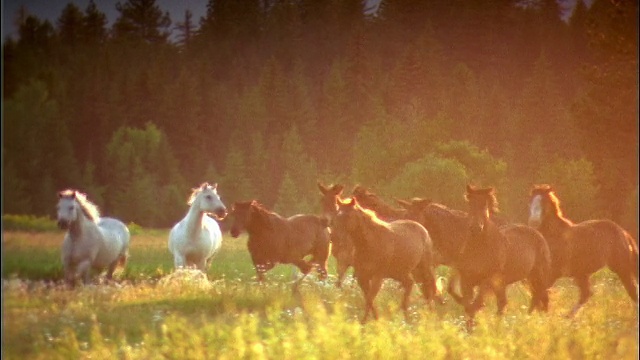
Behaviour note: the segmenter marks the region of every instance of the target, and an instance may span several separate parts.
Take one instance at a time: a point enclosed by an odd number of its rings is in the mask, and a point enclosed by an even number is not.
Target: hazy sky
[[[55,27],[55,22],[61,14],[64,7],[71,2],[75,3],[80,9],[84,11],[91,0],[1,0],[2,4],[2,40],[4,41],[7,35],[15,35],[16,31],[15,21],[17,12],[21,5],[24,5],[29,13],[34,15],[41,19],[48,19]],[[173,24],[184,19],[185,10],[189,9],[192,12],[195,23],[199,23],[199,19],[206,14],[206,6],[209,0],[156,0],[156,4],[164,11],[169,11]],[[119,14],[116,9],[115,6],[118,1],[125,2],[125,0],[94,0],[99,10],[105,13],[109,22],[107,26],[110,27]],[[365,8],[375,8],[377,3],[381,0],[365,0],[366,3]],[[576,0],[560,0],[568,6],[568,8],[572,8]],[[588,5],[594,0],[587,0]]]
[[[2,36],[3,42],[7,34],[16,34],[15,20],[17,12],[21,5],[24,5],[29,13],[34,15],[41,19],[48,19],[55,27],[55,22],[61,14],[64,7],[69,3],[75,3],[83,12],[89,4],[90,0],[2,0]],[[160,7],[161,10],[169,12],[173,24],[184,19],[185,10],[190,10],[196,23],[206,14],[206,7],[208,0],[156,0],[156,4]],[[106,26],[110,27],[119,14],[115,7],[118,1],[124,4],[125,0],[93,0],[100,11],[107,15],[108,25]]]

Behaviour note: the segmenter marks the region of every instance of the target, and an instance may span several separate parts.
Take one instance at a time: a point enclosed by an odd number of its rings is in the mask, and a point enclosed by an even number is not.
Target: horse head
[[[471,234],[474,236],[481,234],[484,230],[486,226],[495,203],[495,192],[494,188],[477,188],[467,184],[467,190],[465,196],[466,199],[469,204],[469,218]]]
[[[332,236],[339,238],[347,237],[347,233],[354,230],[357,226],[358,210],[360,208],[355,198],[341,199],[336,199],[337,212],[333,220]]]
[[[528,224],[534,228],[538,228],[541,224],[550,207],[554,207],[558,213],[560,210],[558,204],[559,202],[552,187],[546,184],[535,185],[530,193],[529,213]]]
[[[395,201],[406,211],[405,216],[407,218],[418,222],[422,224],[426,224],[425,217],[425,211],[428,209],[429,205],[433,204],[433,201],[429,199],[415,198],[408,200],[409,201],[395,198]]]
[[[318,188],[322,194],[321,203],[322,211],[322,215],[328,219],[332,219],[338,211],[337,201],[341,195],[344,189],[344,186],[340,184],[336,184],[329,187],[325,186],[320,182],[318,182]]]
[[[68,229],[70,225],[78,219],[80,210],[76,201],[76,197],[77,191],[73,190],[65,190],[59,192],[58,195],[59,200],[57,206],[57,224],[59,228],[64,230]]]
[[[240,202],[233,202],[231,211],[232,223],[230,230],[231,237],[237,238],[241,233],[247,229],[247,227],[251,220],[251,216],[256,210],[256,208],[260,205],[254,200],[250,201]]]
[[[188,203],[191,206],[196,206],[199,211],[213,215],[220,220],[225,218],[227,214],[227,209],[217,192],[217,182],[211,185],[206,182],[199,187],[194,189],[191,197]]]

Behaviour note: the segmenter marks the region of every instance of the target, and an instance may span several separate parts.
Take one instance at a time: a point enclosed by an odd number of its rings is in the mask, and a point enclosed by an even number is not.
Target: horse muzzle
[[[64,230],[67,230],[69,227],[69,222],[64,220],[59,220],[57,221],[57,225],[60,229]]]
[[[217,209],[214,213],[214,214],[219,220],[223,220],[228,214],[227,209],[225,208],[220,208],[222,209]]]
[[[237,238],[240,234],[240,230],[239,230],[236,228],[231,228],[230,233],[233,238]]]

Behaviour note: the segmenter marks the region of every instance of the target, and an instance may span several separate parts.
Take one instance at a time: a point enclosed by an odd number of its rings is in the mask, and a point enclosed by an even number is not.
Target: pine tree
[[[116,2],[116,9],[120,14],[113,26],[114,38],[127,41],[152,43],[166,43],[170,34],[169,29],[171,22],[168,12],[163,13],[157,5],[155,0],[128,0],[124,3]]]

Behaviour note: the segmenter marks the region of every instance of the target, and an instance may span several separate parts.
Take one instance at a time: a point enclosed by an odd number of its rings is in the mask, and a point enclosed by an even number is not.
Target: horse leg
[[[497,315],[501,316],[502,315],[504,314],[504,308],[506,307],[507,303],[506,291],[506,287],[500,285],[497,289],[493,289],[496,296],[497,310]]]
[[[342,288],[342,283],[346,274],[347,268],[348,270],[348,266],[345,262],[339,261],[338,260],[337,267],[337,282],[336,284],[338,288]]]
[[[574,280],[580,291],[580,297],[578,302],[567,316],[569,318],[574,317],[581,308],[588,300],[593,294],[590,287],[589,274],[582,274],[574,277]]]
[[[400,280],[402,286],[404,290],[403,298],[401,304],[405,319],[405,321],[409,322],[408,306],[409,308],[409,301],[413,286],[414,282],[409,276],[406,276],[406,277]]]
[[[118,257],[117,259],[112,262],[109,266],[106,274],[106,278],[109,282],[110,281],[113,279],[113,274],[120,260]]]
[[[78,264],[77,269],[77,273],[81,274],[82,278],[83,278],[83,282],[86,286],[90,281],[91,269],[91,264],[90,260],[85,260]]]
[[[364,317],[362,323],[366,322],[368,316],[369,310],[373,314],[375,321],[379,318],[377,310],[374,305],[374,300],[381,288],[382,283],[383,279],[379,277],[376,277],[370,280],[369,291],[365,294],[366,306],[367,310]]]
[[[492,289],[491,280],[487,281],[480,284],[478,292],[476,296],[472,301],[468,302],[465,306],[465,310],[468,315],[473,319],[475,315],[480,309],[484,307],[484,298],[486,293],[491,289]]]
[[[436,277],[434,272],[432,268],[425,264],[420,264],[418,268],[414,271],[413,275],[417,282],[419,283],[423,296],[428,303],[435,299],[439,304],[444,304],[444,300],[442,296],[436,282]]]
[[[184,268],[186,264],[186,260],[184,256],[176,253],[175,255],[174,253],[174,266],[175,270],[179,269],[180,268]]]

